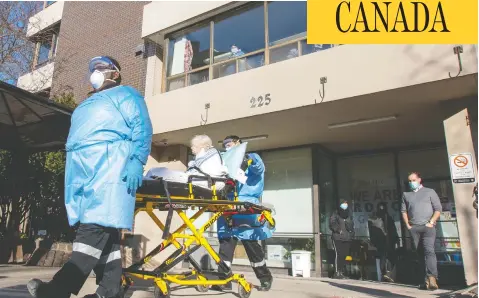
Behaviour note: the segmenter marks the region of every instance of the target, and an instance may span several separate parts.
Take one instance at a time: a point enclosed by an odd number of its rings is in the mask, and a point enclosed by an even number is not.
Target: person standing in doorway
[[[442,211],[442,206],[439,198],[436,192],[432,189],[423,186],[420,173],[416,172],[411,172],[408,177],[409,185],[412,191],[403,193],[401,210],[404,222],[407,228],[410,232],[414,247],[420,254],[421,260],[424,256],[425,270],[425,282],[423,286],[425,289],[432,290],[438,289],[437,280],[438,276],[436,255],[434,246],[436,237],[436,231],[435,227],[436,223],[439,218]]]
[[[377,210],[368,220],[368,225],[371,242],[377,250],[377,255],[380,260],[380,267],[383,281],[394,282],[391,273],[395,265],[395,247],[399,242],[399,238],[393,218],[387,213],[387,205],[384,203],[379,203]]]
[[[219,255],[229,268],[230,267],[238,240],[242,243],[255,273],[261,284],[258,290],[263,291],[269,291],[272,285],[273,278],[271,273],[266,264],[265,255],[262,247],[258,241],[265,240],[271,237],[273,230],[266,225],[261,227],[255,227],[254,223],[258,215],[244,215],[250,219],[244,219],[252,224],[251,225],[233,226],[228,225],[224,217],[220,217],[217,222],[218,237],[220,242]],[[263,193],[264,187],[264,180],[265,166],[260,156],[255,153],[250,153],[246,155],[241,171],[245,178],[245,181],[238,181],[238,200],[244,202],[248,202],[256,204],[260,204],[260,199]],[[227,136],[223,142],[223,147],[228,150],[242,143],[241,139],[237,136]],[[229,290],[233,287],[230,282],[229,284],[221,287],[217,286],[212,287],[212,289],[219,290]]]
[[[341,279],[347,278],[344,276],[344,272],[346,265],[346,257],[350,255],[351,245],[352,240],[355,234],[354,227],[354,223],[349,211],[348,203],[345,199],[340,202],[339,208],[330,216],[329,222],[329,226],[332,233],[333,246],[335,251],[335,271],[334,278]]]

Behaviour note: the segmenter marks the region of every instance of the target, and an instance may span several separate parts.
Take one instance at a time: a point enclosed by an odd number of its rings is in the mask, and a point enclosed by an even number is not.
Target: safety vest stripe
[[[73,251],[75,252],[79,252],[93,257],[97,259],[98,259],[101,257],[102,251],[89,245],[82,243],[77,242],[73,243]]]
[[[266,265],[266,261],[264,259],[260,262],[256,262],[258,263],[251,262],[251,266],[255,268],[258,267],[260,267]]]
[[[120,250],[118,250],[113,252],[112,252],[108,255],[101,256],[99,263],[103,264],[107,264],[115,260],[121,259],[121,254]]]

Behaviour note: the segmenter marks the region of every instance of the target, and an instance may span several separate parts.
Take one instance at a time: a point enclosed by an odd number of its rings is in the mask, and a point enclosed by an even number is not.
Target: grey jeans
[[[437,260],[435,252],[435,247],[436,231],[435,227],[430,228],[424,225],[414,225],[410,230],[411,235],[413,242],[414,247],[421,257],[423,256],[425,261],[425,271],[426,277],[431,276],[438,277],[437,264]]]

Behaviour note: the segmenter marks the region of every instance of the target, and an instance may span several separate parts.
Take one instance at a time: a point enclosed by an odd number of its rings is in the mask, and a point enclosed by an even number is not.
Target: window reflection
[[[307,22],[307,1],[275,1],[273,2],[252,2],[205,21],[204,25],[193,27],[169,37],[167,64],[166,74],[167,78],[167,90],[172,90],[241,72],[260,67],[266,64],[266,55],[265,50],[269,52],[268,64],[275,63],[316,52],[332,48],[334,44],[320,44],[308,45],[306,40]],[[267,5],[268,19],[268,28],[265,28],[265,5]],[[266,31],[268,34],[268,45],[265,44]],[[212,40],[213,49],[209,48]]]
[[[168,76],[172,76],[196,69],[209,64],[210,63],[205,61],[209,60],[210,48],[210,30],[209,25],[188,33],[186,33],[170,40],[168,48]]]
[[[215,65],[213,68],[213,78],[215,79],[233,74],[237,72],[236,67],[236,60],[228,62],[219,65]]]
[[[264,56],[264,52],[257,54],[239,59],[238,64],[238,72],[240,72],[252,69],[263,66],[265,61]]]
[[[304,40],[302,42],[301,40],[302,54],[303,55],[305,55],[320,51],[332,48],[333,46],[334,48],[334,44],[307,44],[307,42],[308,41]]]
[[[289,59],[294,58],[299,56],[298,45],[297,41],[294,43],[290,44],[270,50],[270,64],[274,63]]]
[[[229,17],[214,23],[214,63],[215,63],[242,56],[242,55],[265,48],[264,12],[264,7],[262,2],[247,10],[239,12],[239,14]]]
[[[184,76],[180,76],[182,77],[170,79],[168,80],[167,91],[172,91],[178,89],[179,89],[185,86],[185,80]]]
[[[189,85],[193,85],[205,82],[209,80],[209,69],[205,69],[205,70],[198,71],[190,74],[189,77]]]
[[[50,41],[45,41],[40,44],[37,61],[37,65],[40,65],[48,61],[49,59],[49,55],[51,48],[51,41],[49,40]]]
[[[303,37],[306,37],[306,15],[307,17],[306,8],[307,4],[306,1],[276,1],[268,3],[268,19],[269,45],[272,46]]]

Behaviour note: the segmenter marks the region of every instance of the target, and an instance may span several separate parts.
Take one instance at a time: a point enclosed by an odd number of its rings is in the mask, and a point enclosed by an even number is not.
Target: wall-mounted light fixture
[[[347,122],[332,124],[328,125],[328,128],[331,129],[347,127],[360,125],[365,124],[369,124],[383,122],[395,120],[397,120],[398,116],[396,115],[391,115],[393,116],[388,116],[384,117],[367,119],[363,119]]]

